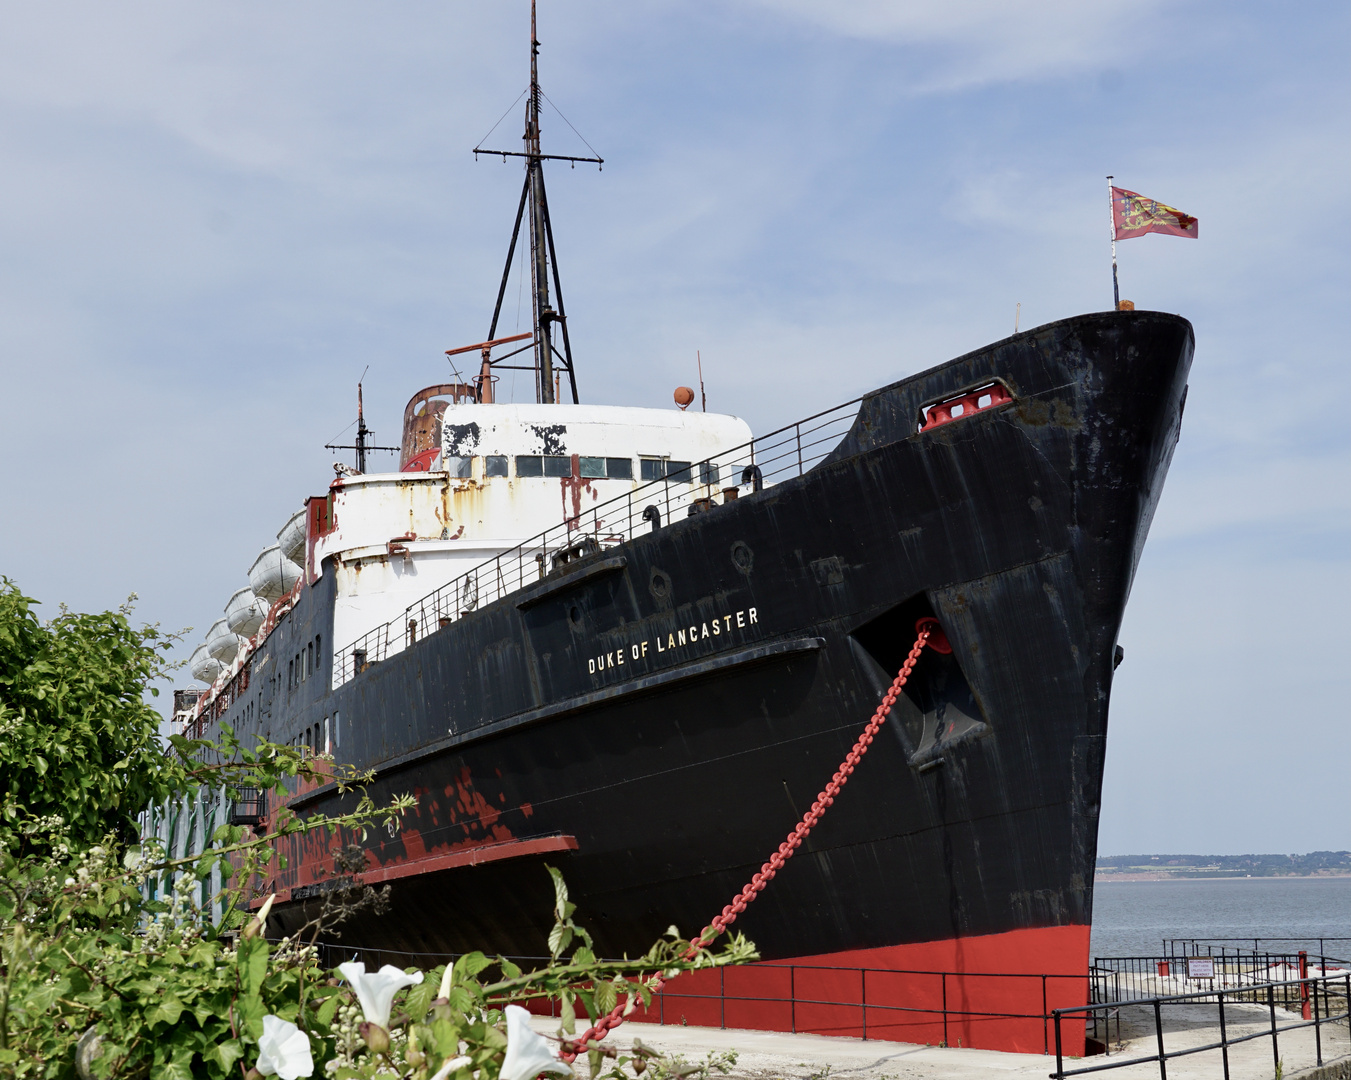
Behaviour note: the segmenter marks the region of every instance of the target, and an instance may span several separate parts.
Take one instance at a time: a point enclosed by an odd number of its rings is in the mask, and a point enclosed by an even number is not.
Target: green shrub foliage
[[[263,836],[223,824],[202,855],[172,860],[153,838],[138,838],[136,815],[169,796],[265,789],[283,796],[296,778],[325,779],[359,791],[366,777],[273,743],[243,746],[227,728],[218,741],[157,738],[160,716],[142,700],[150,682],[168,670],[162,650],[175,638],[129,623],[129,609],[84,616],[63,611],[45,625],[33,613],[34,602],[5,579],[0,598],[0,1074],[28,1080],[175,1080],[312,1076],[346,1080],[533,1080],[538,1071],[567,1074],[555,1053],[580,1027],[620,1005],[629,1011],[648,1005],[659,981],[687,969],[754,960],[754,947],[737,935],[699,952],[673,928],[642,957],[609,962],[596,957],[586,930],[576,922],[561,873],[551,869],[556,923],[546,939],[551,961],[527,972],[508,960],[472,952],[425,973],[409,970],[387,1016],[372,1016],[352,985],[361,974],[323,969],[314,946],[319,934],[335,936],[345,915],[382,897],[359,883],[326,893],[322,910],[294,937],[272,941],[252,909],[277,836],[303,832],[360,834],[368,824],[394,829],[412,797],[377,808],[363,793],[349,815],[300,819],[281,809]],[[611,1040],[577,1048],[592,1077],[669,1080],[726,1068],[666,1060],[635,1040],[623,1051]],[[515,1003],[551,999],[560,1018],[548,1047],[503,1012]],[[226,885],[215,897],[225,915],[214,922],[197,902],[216,870]],[[334,848],[335,871],[351,872],[353,852]]]

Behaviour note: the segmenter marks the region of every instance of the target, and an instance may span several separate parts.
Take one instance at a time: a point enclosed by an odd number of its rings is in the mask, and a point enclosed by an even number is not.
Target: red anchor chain
[[[691,945],[683,959],[692,959],[716,939],[755,899],[794,853],[833,802],[867,751],[898,698],[927,644],[941,654],[952,652],[937,619],[923,618],[916,623],[917,638],[891,686],[853,747],[809,810],[771,857]],[[631,1001],[617,1005],[578,1038],[562,1044],[561,1058],[569,1063],[621,1024]],[[661,991],[665,984],[665,976],[657,975],[653,990]]]

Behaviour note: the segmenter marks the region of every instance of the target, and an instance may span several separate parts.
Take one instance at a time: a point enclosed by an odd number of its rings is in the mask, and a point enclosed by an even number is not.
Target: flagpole
[[[1113,176],[1109,174],[1106,178],[1109,186],[1109,224],[1111,235],[1111,249],[1114,304],[1113,310],[1120,310],[1120,304],[1116,252],[1116,242],[1115,219],[1112,189]]]

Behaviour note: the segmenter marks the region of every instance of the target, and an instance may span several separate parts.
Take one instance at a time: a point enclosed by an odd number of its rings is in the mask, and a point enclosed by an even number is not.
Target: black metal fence
[[[1320,936],[1316,937],[1243,937],[1163,938],[1163,953],[1169,956],[1225,956],[1234,954],[1267,952],[1288,954],[1306,951],[1311,955],[1326,956],[1329,960],[1336,959],[1329,954],[1335,952],[1342,956],[1351,955],[1351,937]],[[1351,961],[1339,960],[1343,965],[1351,965]]]
[[[1149,1000],[1160,994],[1213,990],[1243,992],[1259,986],[1311,977],[1338,976],[1351,969],[1351,963],[1331,957],[1244,950],[1214,955],[1202,954],[1137,957],[1095,958],[1090,967],[1091,1000],[1096,1002]],[[1287,1008],[1298,999],[1288,989],[1278,1003]]]
[[[1323,1030],[1329,1025],[1345,1021],[1351,1034],[1351,972],[1337,976],[1322,976],[1268,983],[1236,989],[1212,988],[1190,993],[1096,1003],[1084,1006],[1052,1010],[1056,1052],[1056,1069],[1051,1080],[1149,1063],[1157,1063],[1161,1080],[1166,1080],[1168,1060],[1220,1050],[1225,1080],[1230,1080],[1229,1048],[1246,1042],[1270,1037],[1276,1076],[1283,1072],[1279,1035],[1308,1027],[1314,1030],[1316,1064],[1323,1066]],[[1156,1053],[1145,1056],[1119,1057],[1066,1070],[1061,1026],[1067,1021],[1081,1023],[1096,1014],[1110,1015],[1124,1008],[1145,1006],[1152,1008]],[[1164,1041],[1163,1007],[1170,1005],[1216,1004],[1220,1041],[1166,1050]],[[1225,1007],[1239,1002],[1265,1004],[1270,1020],[1266,1030],[1230,1036]],[[1296,1019],[1283,1023],[1277,1021],[1277,1003],[1293,999],[1310,1005]]]

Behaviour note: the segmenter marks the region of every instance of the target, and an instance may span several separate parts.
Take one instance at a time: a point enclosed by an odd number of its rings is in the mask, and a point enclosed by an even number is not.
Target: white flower
[[[401,989],[422,983],[423,979],[421,972],[410,975],[391,965],[385,965],[378,972],[366,974],[364,962],[349,962],[339,965],[339,970],[351,985],[356,994],[366,1021],[387,1028],[394,995]]]
[[[505,1009],[508,1045],[500,1074],[500,1080],[532,1080],[540,1074],[547,1072],[568,1076],[572,1074],[571,1068],[556,1057],[549,1043],[529,1026],[529,1012],[520,1006],[507,1005]]]
[[[430,1080],[446,1080],[454,1072],[472,1063],[472,1059],[467,1056],[459,1056],[445,1061]]]
[[[308,1077],[313,1074],[314,1068],[309,1037],[295,1025],[269,1013],[263,1017],[263,1033],[259,1043],[259,1056],[256,1067],[263,1076],[277,1075],[282,1080],[296,1080],[300,1077]]]

